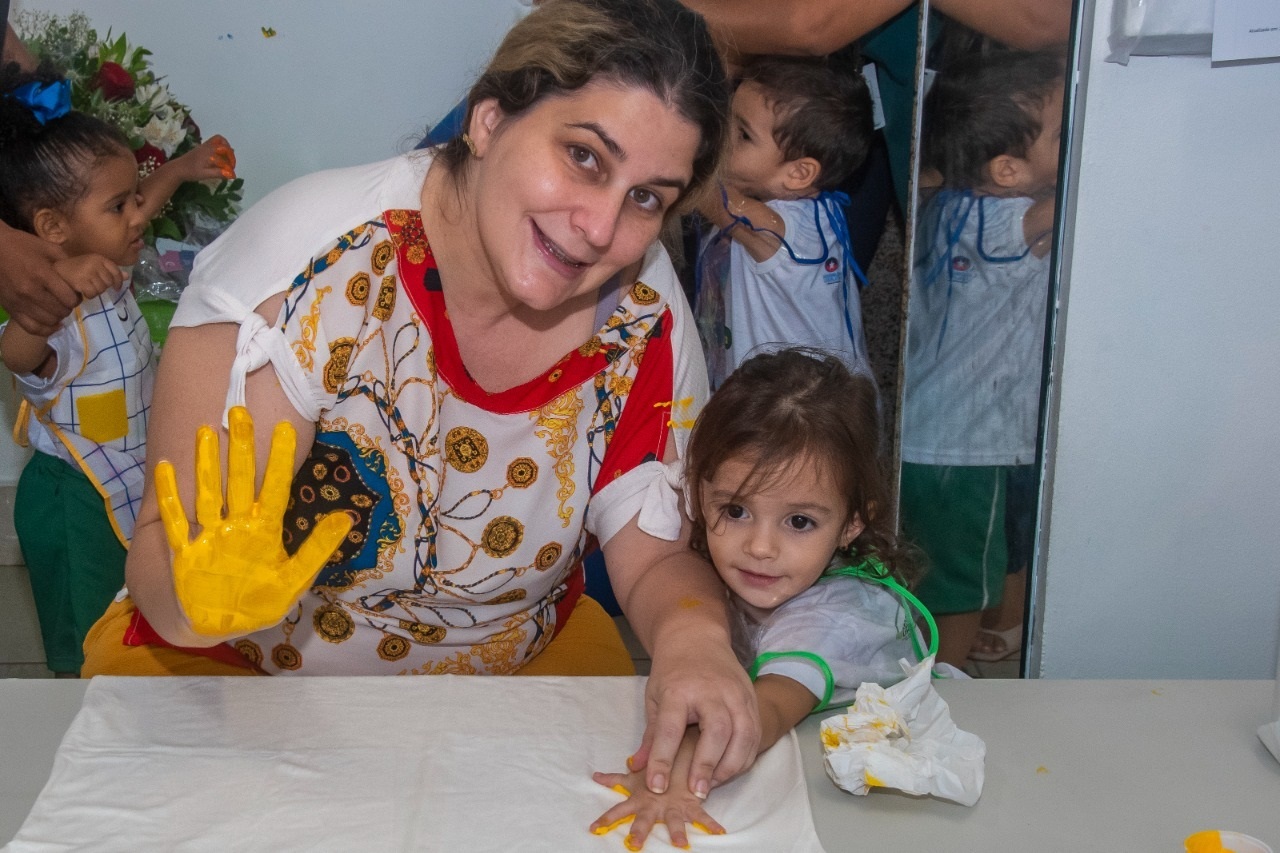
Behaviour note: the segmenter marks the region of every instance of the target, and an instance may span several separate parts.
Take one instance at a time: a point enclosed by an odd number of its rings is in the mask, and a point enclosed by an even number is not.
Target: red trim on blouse
[[[263,672],[228,643],[224,643],[210,647],[197,648],[176,646],[162,638],[147,621],[140,611],[135,609],[123,636],[123,646],[134,646],[156,645],[174,649],[191,654],[209,658],[230,665]]]
[[[670,309],[665,308],[645,344],[642,369],[638,370],[616,429],[608,445],[591,493],[596,494],[606,485],[644,462],[662,459],[671,424],[674,388],[674,354],[672,344],[673,318]]]
[[[448,316],[436,261],[425,236],[419,212],[410,210],[384,211],[384,221],[397,250],[401,286],[430,331],[437,370],[455,394],[467,403],[494,414],[513,414],[535,410],[549,404],[568,389],[576,389],[606,367],[608,346],[596,348],[589,356],[581,349],[572,350],[539,376],[521,385],[496,393],[487,391],[472,379],[462,361],[453,328]]]

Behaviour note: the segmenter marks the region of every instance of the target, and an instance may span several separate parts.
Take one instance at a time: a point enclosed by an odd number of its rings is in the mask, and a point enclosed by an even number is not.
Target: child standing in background
[[[901,515],[904,534],[924,550],[930,566],[918,594],[938,617],[940,661],[963,666],[979,630],[982,610],[1000,601],[1007,565],[1005,530],[1007,481],[1035,461],[1049,271],[1049,254],[1058,168],[1064,74],[1064,60],[1056,54],[1009,51],[965,58],[941,70],[925,102],[924,165],[938,174],[942,185],[923,198],[918,223],[907,332],[902,447]]]
[[[20,477],[15,504],[15,527],[31,579],[49,668],[58,676],[78,676],[84,636],[123,585],[125,555],[142,495],[146,421],[154,378],[155,355],[147,327],[130,289],[127,268],[138,260],[144,228],[182,181],[234,176],[231,149],[219,136],[159,168],[140,186],[138,168],[125,138],[107,123],[71,110],[68,84],[45,71],[27,74],[11,63],[0,75],[0,217],[10,227],[29,232],[58,247],[67,256],[54,267],[84,299],[51,336],[33,335],[12,321],[0,327],[0,357],[13,374],[23,399],[14,438],[36,451]]]
[[[922,641],[903,600],[915,601],[904,587],[912,562],[895,541],[887,487],[879,454],[879,420],[876,385],[864,375],[851,373],[836,356],[790,348],[754,356],[736,370],[700,413],[691,437],[684,469],[685,499],[693,525],[692,544],[712,561],[732,601],[735,652],[754,678],[762,725],[759,751],[763,753],[809,714],[831,705],[849,704],[861,683],[872,681],[887,686],[904,678],[899,659],[917,661],[925,656]],[[594,774],[597,783],[634,792],[599,818],[590,828],[599,834],[634,816],[627,842],[628,849],[639,850],[656,820],[665,822],[673,845],[687,847],[685,824],[697,823],[716,834],[724,831],[685,784],[697,731],[685,737],[665,795],[651,794],[638,774]]]
[[[722,194],[708,199],[699,212],[718,229],[703,242],[698,271],[697,317],[714,390],[737,365],[763,346],[811,346],[839,354],[849,369],[870,375],[857,284],[865,279],[852,257],[843,207],[849,199],[832,191],[864,162],[873,137],[872,106],[868,87],[862,76],[836,67],[819,58],[766,56],[753,58],[742,68],[732,104],[732,147]]]

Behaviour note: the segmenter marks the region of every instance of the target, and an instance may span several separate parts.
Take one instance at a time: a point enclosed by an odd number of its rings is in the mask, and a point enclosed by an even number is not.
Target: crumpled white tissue
[[[955,726],[948,707],[931,683],[934,658],[930,656],[915,666],[901,662],[908,677],[887,689],[875,683],[863,683],[847,713],[827,718],[821,726],[825,768],[837,786],[857,795],[866,795],[872,787],[895,788],[912,795],[931,795],[971,807],[979,800],[984,782],[986,744],[978,737]]]

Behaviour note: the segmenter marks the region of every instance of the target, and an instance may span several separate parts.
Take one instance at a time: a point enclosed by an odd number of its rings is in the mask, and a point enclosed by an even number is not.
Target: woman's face
[[[539,311],[554,310],[575,297],[598,291],[616,272],[639,259],[658,236],[665,217],[691,180],[693,160],[701,137],[696,126],[647,89],[595,82],[570,94],[547,98],[517,117],[506,116],[492,99],[477,104],[470,127],[477,151],[471,177],[481,258],[508,301]]]

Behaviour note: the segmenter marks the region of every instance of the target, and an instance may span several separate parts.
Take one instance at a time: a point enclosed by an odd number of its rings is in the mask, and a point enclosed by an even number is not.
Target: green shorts
[[[1008,562],[1005,526],[1005,499],[1007,466],[937,466],[902,463],[900,510],[903,536],[925,553],[926,572],[915,593],[934,614],[964,613],[985,609],[1000,602]]]
[[[84,662],[82,645],[87,633],[123,586],[126,551],[112,529],[104,501],[84,473],[54,456],[36,452],[23,470],[16,493],[14,523],[34,595],[48,668],[55,672],[78,672]]]

